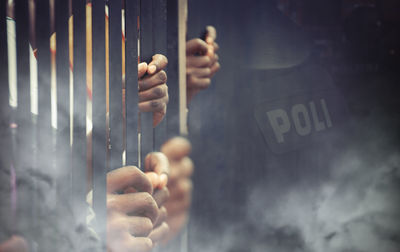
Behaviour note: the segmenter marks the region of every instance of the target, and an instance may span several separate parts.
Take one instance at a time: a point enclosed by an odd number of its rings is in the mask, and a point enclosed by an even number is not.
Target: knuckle
[[[160,97],[164,96],[165,95],[165,91],[164,90],[161,86],[158,86],[154,88],[153,91],[152,91],[155,96],[159,98]]]
[[[170,230],[170,228],[168,224],[169,223],[163,222],[162,225],[164,227],[166,235]]]
[[[149,85],[148,81],[144,79],[141,79],[139,82],[139,87],[142,89],[147,89],[147,88]]]
[[[165,83],[167,80],[167,75],[165,71],[163,70],[162,70],[158,73],[158,77],[161,82],[162,80],[162,83]]]
[[[201,89],[205,89],[208,88],[211,83],[211,79],[209,78],[205,78],[202,83],[201,83],[199,88]]]
[[[165,99],[165,105],[169,103],[169,96],[167,92]],[[165,107],[164,105],[163,107]]]
[[[164,206],[160,208],[160,216],[164,216],[162,217],[167,218],[168,213],[165,207]]]
[[[163,105],[161,104],[164,104],[160,101],[159,100],[155,101],[151,101],[150,105],[153,110],[159,110],[161,109]]]
[[[179,190],[183,192],[190,192],[192,189],[192,184],[190,180],[188,179],[183,179],[179,184]]]
[[[116,234],[120,234],[127,231],[128,230],[128,226],[127,223],[119,220],[117,221],[113,221],[109,224],[108,225],[109,232]]]
[[[199,38],[195,38],[194,40],[193,38],[193,43],[198,44],[202,44],[203,40],[202,40]]]
[[[163,110],[157,111],[158,114],[162,116],[163,116],[167,113],[166,112],[164,108]]]
[[[151,194],[147,192],[143,192],[142,194],[143,200],[145,205],[152,205],[153,201],[153,198]]]
[[[152,196],[152,195],[146,192],[145,191],[143,198],[144,205],[150,208],[157,208],[157,205]]]
[[[134,251],[141,252],[147,252],[151,251],[153,246],[152,241],[148,238],[145,239],[141,239],[140,242],[138,240],[134,247],[135,248]],[[133,247],[132,245],[131,247]]]
[[[146,239],[143,244],[143,251],[151,251],[153,246],[153,245],[150,239]]]
[[[119,205],[117,201],[114,197],[108,197],[107,200],[107,205],[109,210],[118,210],[118,207]]]
[[[153,224],[149,218],[143,218],[142,228],[144,229],[146,233],[150,233],[153,228]]]
[[[162,54],[157,54],[159,58],[160,56],[160,60],[166,62],[164,63],[168,64],[168,60],[166,56]]]
[[[196,83],[194,78],[192,74],[188,75],[187,76],[187,84],[190,86],[195,85],[195,83]]]
[[[163,188],[163,190],[165,194],[166,199],[168,199],[170,197],[170,193],[168,189],[169,188],[164,187],[166,188]]]

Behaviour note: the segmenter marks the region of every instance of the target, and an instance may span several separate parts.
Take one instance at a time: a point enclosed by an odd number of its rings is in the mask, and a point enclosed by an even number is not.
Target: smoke
[[[381,116],[379,111],[368,118],[361,120],[354,125],[357,130],[350,137],[347,131],[332,136],[330,145],[321,155],[325,156],[327,173],[323,178],[315,176],[308,171],[300,174],[298,180],[285,187],[280,181],[254,185],[247,196],[246,211],[245,216],[237,216],[237,221],[230,222],[220,228],[208,227],[195,219],[191,228],[194,251],[240,251],[291,252],[295,251],[314,252],[376,252],[374,251],[391,252],[399,251],[400,245],[400,183],[400,161],[397,126],[395,120]],[[334,145],[335,139],[346,139],[346,144]],[[277,167],[278,170],[286,167]]]
[[[43,71],[39,73],[40,87],[39,94],[41,98],[37,126],[33,124],[29,108],[29,88],[23,89],[19,94],[21,98],[15,119],[18,123],[15,139],[12,141],[9,127],[8,114],[2,114],[0,133],[2,137],[1,145],[2,149],[0,172],[0,194],[1,198],[0,205],[0,243],[12,236],[17,234],[25,238],[33,251],[100,251],[101,243],[87,227],[85,220],[87,206],[84,206],[85,192],[82,193],[82,201],[78,204],[70,199],[80,197],[73,194],[78,188],[87,186],[83,183],[79,183],[86,178],[82,178],[75,184],[70,183],[71,169],[82,170],[81,174],[85,174],[86,160],[82,158],[76,168],[71,165],[71,156],[69,150],[69,108],[67,103],[58,102],[58,119],[59,125],[56,144],[54,138],[54,134],[50,126],[50,92],[47,86],[48,72]],[[17,209],[15,213],[11,208],[10,198],[11,192],[10,179],[11,175],[10,164],[15,161],[17,200]],[[68,93],[68,79],[58,82],[59,100],[65,101]],[[21,83],[29,83],[28,72],[19,76]],[[84,118],[85,109],[76,109],[77,117]],[[84,122],[76,120],[75,124],[77,128],[84,128]],[[4,85],[3,93],[8,94],[8,86]],[[75,108],[85,108],[81,103]],[[45,69],[50,69],[49,65],[41,67]],[[78,97],[85,94],[77,94]],[[82,150],[82,156],[86,153]]]
[[[249,218],[256,226],[266,226],[275,231],[285,229],[298,234],[297,238],[302,240],[305,246],[305,251],[388,251],[398,251],[399,246],[400,216],[398,194],[400,192],[399,181],[400,170],[398,166],[400,160],[398,155],[392,153],[388,154],[387,160],[382,160],[380,164],[367,162],[359,158],[369,153],[362,153],[353,150],[348,152],[334,164],[331,178],[315,188],[297,188],[282,196],[279,200],[274,202],[275,206],[267,208],[266,202],[259,199],[265,199],[265,188],[256,188],[250,198],[249,203]],[[259,204],[265,204],[262,208]]]

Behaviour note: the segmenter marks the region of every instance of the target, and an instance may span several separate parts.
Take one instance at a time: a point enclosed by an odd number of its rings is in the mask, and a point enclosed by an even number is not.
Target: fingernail
[[[160,178],[157,173],[153,172],[146,172],[145,174],[150,181],[153,187],[153,188],[157,188],[158,187],[160,182]]]
[[[159,184],[160,188],[162,188],[166,186],[168,182],[168,176],[164,173],[160,175],[159,178],[159,182],[160,180]]]
[[[138,69],[143,66],[146,66],[148,64],[146,62],[142,62],[138,64]]]
[[[155,72],[157,68],[155,65],[150,65],[148,68],[148,72],[151,74]]]

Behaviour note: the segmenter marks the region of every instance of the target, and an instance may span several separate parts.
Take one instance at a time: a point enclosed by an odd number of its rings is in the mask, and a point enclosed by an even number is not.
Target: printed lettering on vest
[[[255,107],[255,117],[258,125],[263,134],[266,141],[271,150],[276,153],[282,153],[298,149],[316,141],[323,136],[324,133],[330,131],[334,128],[336,122],[340,122],[344,120],[347,111],[344,106],[343,98],[337,92],[332,92],[324,91],[317,94],[293,96],[278,100],[264,102]]]

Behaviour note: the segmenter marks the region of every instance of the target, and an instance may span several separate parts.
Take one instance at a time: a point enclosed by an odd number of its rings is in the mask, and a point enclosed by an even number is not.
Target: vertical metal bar
[[[187,22],[188,0],[178,0],[178,51],[179,73],[179,132],[181,136],[188,136],[187,115],[188,110],[187,105],[187,95],[186,72],[186,44]],[[181,252],[187,252],[189,249],[189,234],[188,230],[189,226],[189,216],[188,218],[188,222],[184,228],[181,239]]]
[[[144,62],[151,63],[151,58],[154,54],[153,14],[153,0],[140,0],[139,25],[139,41],[138,41],[140,50],[139,53],[139,62]],[[142,168],[141,165],[147,153],[151,152],[154,148],[153,125],[153,113],[149,112],[139,112],[139,148],[139,160],[138,164],[139,168]]]
[[[169,102],[167,109],[167,127],[168,133],[170,137],[179,135],[179,73],[178,50],[178,0],[167,0],[167,42],[168,40],[167,48],[168,68],[167,66],[168,78]]]
[[[31,116],[32,138],[32,156],[33,158],[32,163],[33,169],[37,169],[37,161],[38,149],[37,151],[38,134],[37,119],[39,111],[38,110],[38,75],[37,56],[36,33],[36,0],[29,0],[29,50],[30,84],[30,108]]]
[[[111,156],[111,152],[110,154],[111,149],[110,134],[110,34],[109,11],[109,0],[106,0],[105,5],[105,83],[106,115],[106,120],[105,124],[106,130],[106,163],[105,170],[106,172],[110,170]]]
[[[126,33],[126,72],[126,92],[125,90],[126,98],[126,131],[127,149],[126,160],[128,165],[138,165],[138,150],[137,146],[138,140],[138,130],[137,126],[138,118],[138,73],[137,69],[138,59],[137,39],[138,40],[137,34],[139,7],[139,0],[125,0],[125,9],[126,25],[125,29]]]
[[[124,36],[122,33],[122,2],[113,0],[114,1],[109,1],[109,13],[110,35],[110,47],[114,51],[110,55],[110,118],[111,162],[111,170],[122,166],[123,141],[122,124],[123,121],[122,116],[122,78],[126,78],[122,76],[122,40],[125,40]]]
[[[4,88],[6,96],[5,98],[8,115],[7,121],[5,122],[7,130],[6,131],[6,135],[10,134],[9,143],[11,144],[5,149],[9,150],[8,154],[10,154],[9,160],[6,163],[7,167],[6,168],[9,172],[9,178],[7,182],[10,193],[7,202],[7,211],[9,214],[5,222],[8,228],[7,232],[0,238],[3,240],[9,238],[15,230],[16,223],[17,191],[15,178],[16,160],[16,143],[17,125],[15,119],[18,105],[17,94],[17,66],[16,43],[16,31],[14,7],[15,7],[14,1],[7,1],[7,5],[5,1],[4,4],[5,10],[1,11],[6,17],[2,16],[2,21],[5,22],[3,27],[6,34],[2,34],[4,39],[2,45],[7,44],[3,49],[6,53],[3,55],[7,55],[7,59],[3,60],[7,62],[7,70],[4,74],[7,78],[8,82],[3,84],[7,86]]]
[[[168,133],[172,135],[178,135],[187,136],[188,132],[187,125],[187,112],[186,89],[186,37],[187,5],[187,0],[168,0],[168,4],[167,8],[168,12],[167,22],[168,38],[168,53],[167,53],[169,61],[168,70],[168,76],[170,99],[167,115],[167,121]],[[181,238],[180,251],[184,252],[188,251],[188,226],[186,226],[182,233]]]
[[[86,59],[86,46],[85,42],[86,36],[86,26],[82,24],[86,24],[85,2],[81,0],[73,0],[72,4],[73,20],[69,22],[73,23],[73,62],[71,67],[73,70],[73,113],[73,146],[72,144],[73,168],[72,178],[73,184],[73,200],[74,212],[77,217],[79,223],[85,224],[86,212],[86,199],[87,187],[86,156],[86,138],[85,125],[86,115],[85,111],[86,101],[86,73],[85,69]]]
[[[154,36],[153,34],[154,43],[153,41],[154,48],[154,52],[162,54],[167,56],[167,1],[163,0],[153,0],[153,30]],[[161,123],[154,128],[154,141],[155,145],[153,148],[159,150],[161,146],[167,139],[167,120],[165,119],[160,122]]]
[[[39,151],[41,156],[46,157],[51,157],[48,159],[45,158],[39,159],[39,166],[54,179],[54,167],[52,162],[54,157],[52,141],[51,112],[50,105],[51,105],[50,78],[50,69],[51,65],[50,60],[50,46],[49,7],[49,1],[36,1],[36,15],[37,27],[41,28],[36,30],[37,40],[37,53],[38,75],[38,86],[39,98],[38,107],[40,112],[38,116],[39,137],[41,140],[39,143]],[[46,196],[49,199],[50,207],[55,207],[56,199],[56,190],[53,189],[48,192]]]
[[[70,193],[72,189],[71,184],[71,157],[69,140],[70,126],[68,113],[69,103],[69,76],[69,55],[68,51],[69,47],[69,34],[68,26],[69,12],[68,8],[69,4],[68,1],[56,1],[55,12],[56,16],[55,25],[57,37],[56,45],[57,51],[56,57],[57,67],[56,65],[57,76],[56,80],[58,84],[57,92],[58,102],[57,114],[59,115],[58,120],[58,136],[57,153],[58,151],[57,170],[58,177],[57,184],[57,189],[59,193],[58,197],[61,199],[61,204],[65,204],[64,201],[69,199]]]
[[[187,123],[187,112],[186,89],[186,31],[187,9],[187,0],[169,0],[167,8],[168,13],[167,26],[168,49],[167,54],[169,60],[168,69],[168,77],[170,100],[167,113],[168,129],[168,133],[175,135],[179,134],[184,136],[188,134]]]
[[[186,81],[186,38],[187,28],[186,26],[187,22],[187,18],[188,4],[187,0],[179,0],[178,5],[178,51],[179,73],[179,117],[180,127],[179,125],[180,134],[186,136],[188,135],[187,120],[187,97],[186,92],[187,94]]]
[[[73,5],[73,0],[68,0],[68,56],[69,62],[68,60],[69,66],[69,142],[71,154],[71,161],[72,159],[73,146],[74,138],[74,66],[74,28]],[[71,178],[70,182],[72,187],[72,162],[70,167],[71,171]]]
[[[6,5],[6,1],[0,1],[0,65],[3,66],[0,70],[0,78],[2,82],[0,86],[0,136],[2,140],[0,146],[3,150],[0,154],[0,165],[4,171],[10,170],[12,153],[9,147],[10,146],[9,121],[10,110],[9,103],[8,68],[7,55],[8,57],[7,48],[7,36]],[[10,235],[8,231],[11,226],[10,220],[11,212],[11,204],[10,197],[5,197],[0,203],[0,209],[2,214],[0,216],[0,225],[5,228],[0,233],[0,243],[8,239]],[[10,184],[8,178],[1,181],[7,182],[1,187],[11,192]]]
[[[29,152],[31,156],[31,163],[33,171],[38,171],[39,169],[38,161],[39,157],[38,143],[39,138],[38,131],[38,117],[39,113],[38,106],[38,71],[37,54],[36,31],[36,0],[28,0],[29,8],[29,48],[30,88],[30,107],[31,125],[30,130],[31,137],[30,148]],[[33,192],[31,199],[31,212],[32,224],[33,228],[37,228],[38,224],[37,217],[39,213],[39,209],[38,204],[39,200],[36,193]],[[33,186],[33,191],[35,191],[37,187],[37,180],[34,178],[32,178]]]
[[[16,147],[18,161],[16,164],[16,177],[18,178],[31,169],[33,159],[31,146],[32,146],[31,138],[25,136],[32,136],[30,105],[30,94],[29,83],[30,79],[29,70],[29,43],[27,34],[29,34],[29,26],[27,17],[29,16],[27,1],[16,1],[15,7],[16,21],[17,62],[18,106],[16,120],[18,127],[18,134],[15,135],[17,140],[16,145],[12,144]],[[24,230],[32,227],[33,221],[33,211],[18,206],[27,202],[32,205],[34,204],[32,191],[19,193],[18,192],[17,211],[17,229]]]
[[[108,61],[108,56],[106,56],[106,21],[105,4],[104,0],[92,0],[92,39],[87,36],[87,44],[91,40],[92,44],[92,53],[90,53],[90,44],[87,45],[88,57],[92,57],[93,67],[92,83],[93,125],[92,145],[93,151],[92,157],[93,173],[93,207],[96,214],[96,231],[104,243],[106,240],[106,222],[107,218],[106,199],[107,150],[107,137],[106,114],[108,102],[108,97],[106,97],[106,86],[107,82],[106,77],[109,77],[106,73],[106,58]],[[91,85],[89,81],[91,77],[88,74],[88,93]],[[91,59],[87,58],[87,64],[91,64]]]
[[[127,158],[126,159],[127,153],[127,127],[126,106],[127,108],[126,99],[126,15],[125,0],[122,0],[121,23],[122,42],[121,43],[122,48],[121,50],[121,54],[122,60],[121,58],[122,70],[121,72],[122,76],[122,98],[121,102],[122,108],[122,157],[121,155],[122,161],[122,166],[126,166]]]
[[[50,76],[50,80],[51,116],[52,140],[52,149],[51,153],[52,161],[52,173],[54,174],[54,178],[56,178],[56,188],[58,187],[57,182],[59,178],[59,174],[57,170],[59,168],[57,165],[57,156],[58,124],[58,111],[57,80],[57,64],[56,66],[57,45],[55,16],[55,0],[49,0],[50,34],[49,40],[50,40]],[[55,200],[57,204],[57,196]],[[55,190],[57,194],[57,190],[55,189]]]
[[[86,0],[86,5],[85,9],[86,15],[86,69],[86,145],[87,145],[86,149],[87,155],[86,153],[87,181],[87,191],[90,191],[93,187],[93,161],[92,156],[93,152],[92,133],[93,128],[92,105],[92,96],[93,74],[93,60],[92,56],[93,52],[92,44],[93,36],[92,31],[93,27],[92,10],[92,0]]]

